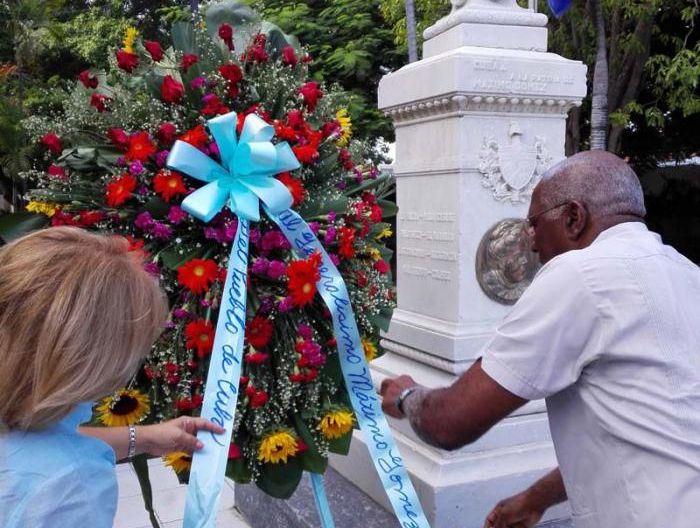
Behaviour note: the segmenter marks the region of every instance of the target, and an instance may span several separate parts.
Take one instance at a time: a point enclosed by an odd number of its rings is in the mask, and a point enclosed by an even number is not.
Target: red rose
[[[155,41],[144,40],[144,46],[151,56],[151,57],[154,62],[158,62],[162,60],[164,56],[164,53],[159,43]]]
[[[138,64],[138,55],[123,50],[116,51],[116,55],[118,67],[122,69],[128,73],[132,73]]]
[[[293,67],[296,66],[298,61],[293,47],[287,45],[282,51],[282,60],[283,64]]]
[[[163,80],[161,86],[161,96],[163,100],[169,103],[179,103],[184,95],[184,85],[176,80],[170,75],[166,75]]]
[[[386,261],[382,260],[378,260],[380,261],[375,262],[374,267],[376,270],[383,274],[387,273],[389,270],[389,265]]]
[[[230,82],[235,83],[240,82],[243,78],[243,74],[241,68],[236,64],[225,64],[219,67],[219,72],[223,78]]]
[[[298,130],[302,129],[306,127],[306,123],[304,119],[301,111],[297,110],[293,110],[288,113],[287,118],[287,122],[288,126]]]
[[[176,138],[177,130],[174,124],[167,122],[160,125],[155,135],[156,137],[163,145],[168,146],[173,144]]]
[[[319,88],[319,84],[313,81],[311,81],[304,84],[299,90],[299,93],[303,96],[304,102],[310,113],[315,110],[318,100],[324,96],[323,92]]]
[[[112,99],[104,94],[94,92],[91,94],[90,105],[92,106],[99,112],[103,112],[107,111],[106,103]]]
[[[198,62],[198,56],[195,54],[184,54],[182,58],[182,67],[185,72],[187,72],[191,66]]]
[[[108,139],[118,148],[125,151],[128,149],[130,139],[127,133],[123,129],[117,128],[109,128],[107,134]]]
[[[66,172],[63,168],[52,163],[47,170],[48,174],[54,178],[63,180],[67,178]]]
[[[56,154],[60,154],[63,149],[60,138],[54,133],[48,133],[41,138],[41,142],[52,152]]]
[[[218,34],[221,39],[225,42],[229,50],[233,50],[234,46],[232,38],[233,36],[233,29],[230,25],[226,23],[222,23],[218,29]]]
[[[235,443],[231,443],[229,447],[228,456],[228,460],[233,460],[237,459],[241,457],[241,451],[239,446]]]
[[[86,88],[90,88],[95,89],[98,85],[98,80],[97,76],[90,76],[90,73],[88,69],[81,71],[78,77],[79,79]]]
[[[250,400],[250,404],[252,408],[256,408],[261,407],[265,405],[269,399],[268,394],[263,390],[257,392],[252,396]]]

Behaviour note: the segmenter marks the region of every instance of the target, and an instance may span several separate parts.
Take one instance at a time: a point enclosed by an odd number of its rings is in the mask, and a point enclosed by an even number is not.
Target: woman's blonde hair
[[[155,279],[144,270],[140,252],[129,251],[128,241],[120,237],[92,234],[74,227],[55,227],[27,235],[0,249],[0,426],[11,429],[41,429],[63,418],[77,403],[93,401],[118,389],[133,375],[162,328],[167,312],[167,302]]]

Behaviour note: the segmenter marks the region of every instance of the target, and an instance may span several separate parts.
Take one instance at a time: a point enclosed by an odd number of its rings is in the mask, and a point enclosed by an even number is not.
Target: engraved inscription
[[[420,266],[404,265],[401,268],[406,274],[421,277],[431,278],[435,280],[448,282],[452,280],[452,272],[447,270],[432,269]]]
[[[561,85],[570,85],[574,83],[574,77],[570,75],[562,75],[544,71],[534,72],[511,69],[501,60],[476,60],[473,65],[474,74],[472,78],[472,89],[489,92],[504,93],[547,93],[551,87]]]

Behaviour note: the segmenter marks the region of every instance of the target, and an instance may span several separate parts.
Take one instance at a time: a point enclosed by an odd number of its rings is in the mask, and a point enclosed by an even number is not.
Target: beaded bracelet
[[[128,449],[127,457],[132,458],[136,455],[136,431],[135,426],[131,425],[128,429],[129,434]]]

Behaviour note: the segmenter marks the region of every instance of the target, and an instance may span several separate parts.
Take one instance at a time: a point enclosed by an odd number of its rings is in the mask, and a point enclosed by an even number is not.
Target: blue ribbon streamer
[[[290,209],[279,213],[267,211],[268,215],[280,228],[290,242],[293,249],[305,257],[317,252],[322,255],[322,263],[319,269],[321,277],[317,284],[318,290],[331,313],[339,353],[342,372],[360,428],[365,438],[373,462],[400,524],[404,528],[430,528],[410,479],[404,466],[385,417],[381,409],[381,403],[375,391],[346,286],[339,272],[317,238],[303,219],[295,212]]]
[[[182,201],[182,209],[207,223],[227,204],[240,221],[232,246],[221,302],[201,415],[224,428],[225,432],[220,435],[200,430],[197,437],[205,446],[194,454],[190,475],[183,528],[214,528],[224,477],[235,416],[245,331],[249,234],[249,221],[259,221],[261,201],[269,217],[276,222],[297,252],[306,257],[318,251],[322,255],[321,278],[317,284],[320,294],[331,311],[343,375],[360,428],[366,438],[372,459],[401,526],[405,528],[430,528],[394,442],[372,382],[346,286],[339,272],[305,221],[291,209],[292,198],[286,186],[273,177],[278,173],[299,168],[299,164],[287,142],[271,144],[274,129],[253,113],[246,117],[240,139],[236,134],[237,114],[231,113],[209,120],[208,125],[221,153],[222,165],[186,142],[176,141],[166,165],[207,183]],[[325,528],[333,528],[333,521],[320,477],[312,473],[311,478],[318,510]]]
[[[314,497],[322,528],[335,528],[334,522],[325,491],[323,481],[323,476],[319,474],[311,472],[310,475]]]

